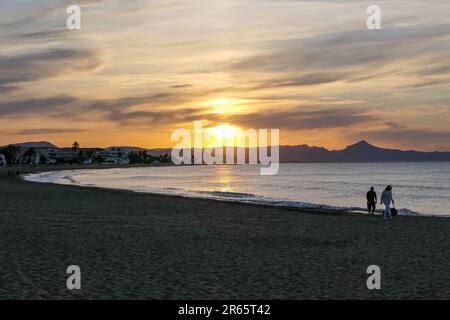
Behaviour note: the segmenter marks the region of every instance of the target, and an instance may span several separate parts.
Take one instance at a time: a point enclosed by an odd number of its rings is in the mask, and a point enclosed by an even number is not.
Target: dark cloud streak
[[[254,113],[229,117],[227,119],[237,124],[248,127],[259,128],[276,128],[294,130],[304,130],[323,129],[342,128],[371,123],[380,120],[375,116],[359,110],[350,108],[332,108],[334,109],[312,110],[298,110],[274,112],[266,112]]]
[[[77,72],[90,71],[99,67],[102,63],[101,55],[97,51],[86,49],[53,49],[50,50],[25,54],[16,56],[0,56],[0,90],[7,92],[17,89],[19,84],[26,82],[36,81],[58,76],[70,72]]]
[[[60,128],[42,128],[38,129],[28,129],[16,131],[15,134],[20,135],[27,135],[46,134],[58,134],[77,133],[81,133],[86,132],[86,130],[80,129]]]

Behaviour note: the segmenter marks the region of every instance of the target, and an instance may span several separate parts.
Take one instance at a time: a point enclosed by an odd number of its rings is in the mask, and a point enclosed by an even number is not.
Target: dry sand
[[[450,298],[450,219],[401,217],[385,223],[382,218],[348,214],[292,210],[201,200],[139,194],[130,192],[33,183],[9,177],[4,168],[0,170],[0,299],[7,299],[219,299],[353,299]],[[382,268],[382,291],[369,291],[366,286],[366,268],[374,263]],[[82,291],[70,291],[66,289],[66,268],[73,264],[80,265],[82,274]]]

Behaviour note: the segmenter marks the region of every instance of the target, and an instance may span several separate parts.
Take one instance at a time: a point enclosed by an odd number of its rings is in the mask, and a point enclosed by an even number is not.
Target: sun
[[[223,124],[218,126],[214,127],[208,129],[209,132],[217,138],[220,139],[228,139],[235,138],[239,134],[239,130],[237,127],[229,125],[230,124]]]

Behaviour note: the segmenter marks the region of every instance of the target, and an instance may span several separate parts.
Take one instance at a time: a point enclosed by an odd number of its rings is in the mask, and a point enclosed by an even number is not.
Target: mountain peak
[[[369,146],[374,146],[372,145],[368,142],[366,140],[362,140],[358,142],[354,145]]]
[[[355,144],[349,146],[344,150],[363,150],[374,149],[378,149],[377,147],[371,144],[365,140],[361,140]]]

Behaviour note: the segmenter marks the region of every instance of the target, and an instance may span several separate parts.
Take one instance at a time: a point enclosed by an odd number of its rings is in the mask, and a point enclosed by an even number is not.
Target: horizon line
[[[355,143],[348,145],[341,149],[331,149],[321,146],[312,145],[304,144],[299,144],[291,145],[293,144],[278,145],[279,148],[284,147],[304,147],[324,149],[330,152],[337,151],[342,151],[347,149],[347,148],[361,144],[365,144],[379,149],[397,151],[410,152],[437,153],[450,153],[450,150],[442,151],[434,150],[436,151],[425,151],[414,149],[397,149],[381,147],[371,143],[364,139],[362,139]],[[184,148],[164,147],[157,147],[147,148],[138,146],[130,145],[113,145],[105,147],[95,146],[80,147],[80,149],[93,149],[98,148],[98,149],[121,148],[134,148],[143,149],[143,151],[150,151],[164,149],[182,149]],[[32,144],[47,143],[52,145],[59,149],[73,148],[70,146],[65,146],[61,147],[51,142],[44,140],[39,141],[29,141],[0,145],[0,148],[4,148],[10,146],[19,146],[25,144]],[[251,149],[247,146],[243,147],[231,146],[226,146],[222,146],[222,148],[232,147],[235,148],[240,148]],[[220,148],[220,146],[203,147],[202,150],[207,149],[216,148]],[[277,147],[277,145],[269,145],[266,147]],[[39,147],[28,147],[31,148],[41,148]],[[41,147],[44,148],[52,148],[50,147]],[[257,146],[256,149],[261,147]],[[191,149],[197,149],[192,147]]]

